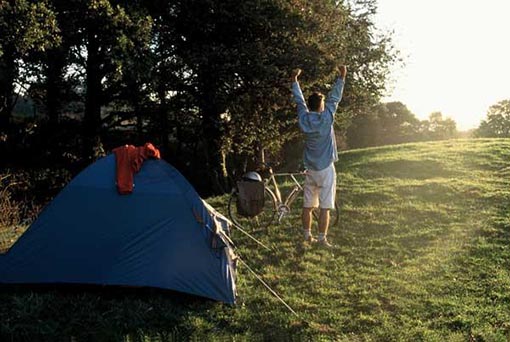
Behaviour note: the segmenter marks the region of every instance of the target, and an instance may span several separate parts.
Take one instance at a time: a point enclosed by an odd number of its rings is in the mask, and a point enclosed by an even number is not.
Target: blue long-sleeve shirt
[[[334,130],[333,126],[335,114],[343,93],[344,81],[340,76],[336,81],[325,102],[324,112],[317,112],[309,111],[298,82],[292,83],[292,90],[297,107],[299,127],[305,136],[304,164],[307,169],[319,171],[328,167],[334,162],[338,160],[338,155]]]

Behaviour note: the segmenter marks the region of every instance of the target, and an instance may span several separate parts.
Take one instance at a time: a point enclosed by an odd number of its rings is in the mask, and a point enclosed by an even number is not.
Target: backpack
[[[264,182],[256,181],[238,181],[237,184],[238,191],[237,202],[236,204],[239,215],[247,217],[253,217],[261,213],[264,207]]]

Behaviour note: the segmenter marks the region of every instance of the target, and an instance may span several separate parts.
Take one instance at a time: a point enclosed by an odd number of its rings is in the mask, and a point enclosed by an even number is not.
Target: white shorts
[[[308,170],[306,171],[306,175],[304,187],[304,193],[303,208],[314,208],[319,207],[322,209],[334,209],[336,190],[336,171],[333,163],[328,167],[320,171]]]

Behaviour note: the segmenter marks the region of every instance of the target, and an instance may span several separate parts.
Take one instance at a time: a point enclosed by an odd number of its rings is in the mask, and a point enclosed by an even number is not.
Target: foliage
[[[4,61],[23,63],[22,76],[11,78],[4,83],[11,86],[16,78],[38,104],[39,117],[50,128],[44,129],[49,138],[61,130],[60,121],[72,118],[79,121],[83,128],[75,133],[84,149],[79,155],[84,165],[88,164],[95,148],[108,150],[120,144],[153,141],[174,164],[191,176],[194,183],[205,192],[220,192],[228,189],[228,179],[266,152],[277,155],[284,143],[297,135],[293,107],[290,98],[290,70],[298,66],[304,69],[304,90],[329,90],[337,64],[348,64],[350,72],[342,108],[336,124],[341,136],[349,125],[351,117],[378,100],[384,89],[389,66],[397,60],[397,53],[391,44],[391,37],[374,27],[375,0],[361,1],[250,0],[241,2],[232,0],[146,1],[100,0],[52,0],[33,2],[18,0],[14,3],[45,8],[47,12],[40,12],[41,28],[22,16],[9,12],[0,18],[0,27],[27,27],[40,34],[38,40],[19,37],[15,40],[33,46],[40,52],[28,55],[5,55]],[[17,133],[10,131],[9,139]]]
[[[412,112],[401,102],[391,102],[380,104],[365,112],[355,117],[352,124],[347,131],[347,142],[350,147],[358,147],[379,146],[391,144],[396,144],[408,142],[438,140],[445,140],[457,137],[456,122],[450,118],[443,118],[442,113],[438,112],[431,113],[428,120],[418,120]]]
[[[27,0],[0,1],[0,125],[5,126],[8,120],[15,103],[15,82],[19,86],[23,87],[24,83],[19,74],[20,64],[22,64],[22,59],[26,59],[29,54],[39,51],[43,51],[48,48],[59,44],[58,28],[54,14],[46,1],[42,1],[32,2]]]
[[[254,233],[259,240],[273,248],[270,252],[262,249],[236,229],[232,237],[242,258],[299,313],[299,317],[293,316],[261,285],[243,265],[239,265],[238,290],[240,297],[235,307],[172,293],[138,289],[30,289],[4,290],[0,296],[0,340],[148,341],[200,340],[221,341],[225,340],[390,341],[506,341],[510,336],[510,289],[510,222],[508,216],[510,201],[510,141],[505,139],[479,139],[407,144],[342,152],[337,166],[338,178],[338,195],[341,201],[341,221],[339,227],[331,227],[330,236],[336,247],[329,250],[301,245],[299,202],[294,208],[289,220],[267,232]],[[225,211],[227,195],[208,199],[209,203],[221,211]]]
[[[510,137],[510,100],[504,100],[495,104],[490,107],[487,113],[487,118],[481,122],[478,128],[475,133],[478,137]]]
[[[376,146],[406,142],[409,142],[416,138],[419,125],[419,121],[409,109],[403,104],[399,102],[393,102],[378,105],[373,111],[367,112],[354,118],[353,125],[347,130],[348,144],[353,147],[359,147]]]
[[[456,124],[454,120],[450,118],[443,118],[442,113],[440,112],[434,112],[429,115],[429,121],[422,121],[421,134],[427,138],[427,140],[443,140],[452,138],[456,136]]]
[[[0,4],[0,35],[2,39],[0,42],[0,56],[4,55],[6,50],[14,48],[18,58],[32,50],[43,50],[53,43],[58,43],[58,39],[53,39],[49,34],[56,31],[56,24],[54,15],[46,2],[42,1],[35,3],[25,0],[16,0],[14,1],[5,1]]]
[[[12,200],[8,181],[11,175],[5,174],[0,176],[0,214],[0,229],[4,229],[7,227],[15,226],[19,224],[21,220],[20,217],[20,212],[18,208],[16,203]]]
[[[34,220],[41,208],[42,207],[34,202],[34,197],[28,198],[27,194],[21,195],[19,191],[24,192],[27,190],[27,178],[8,170],[0,173],[0,254],[7,252],[8,250],[25,231],[28,225]],[[32,192],[32,197],[36,194]]]

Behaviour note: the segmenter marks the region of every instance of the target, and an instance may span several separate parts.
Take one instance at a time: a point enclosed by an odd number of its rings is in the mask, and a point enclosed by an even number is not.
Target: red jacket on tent
[[[116,148],[113,151],[116,157],[116,169],[117,187],[119,194],[130,194],[133,190],[133,186],[134,174],[140,170],[145,160],[149,158],[161,159],[159,150],[150,143],[146,143],[144,146],[138,147],[131,145],[127,145]]]

